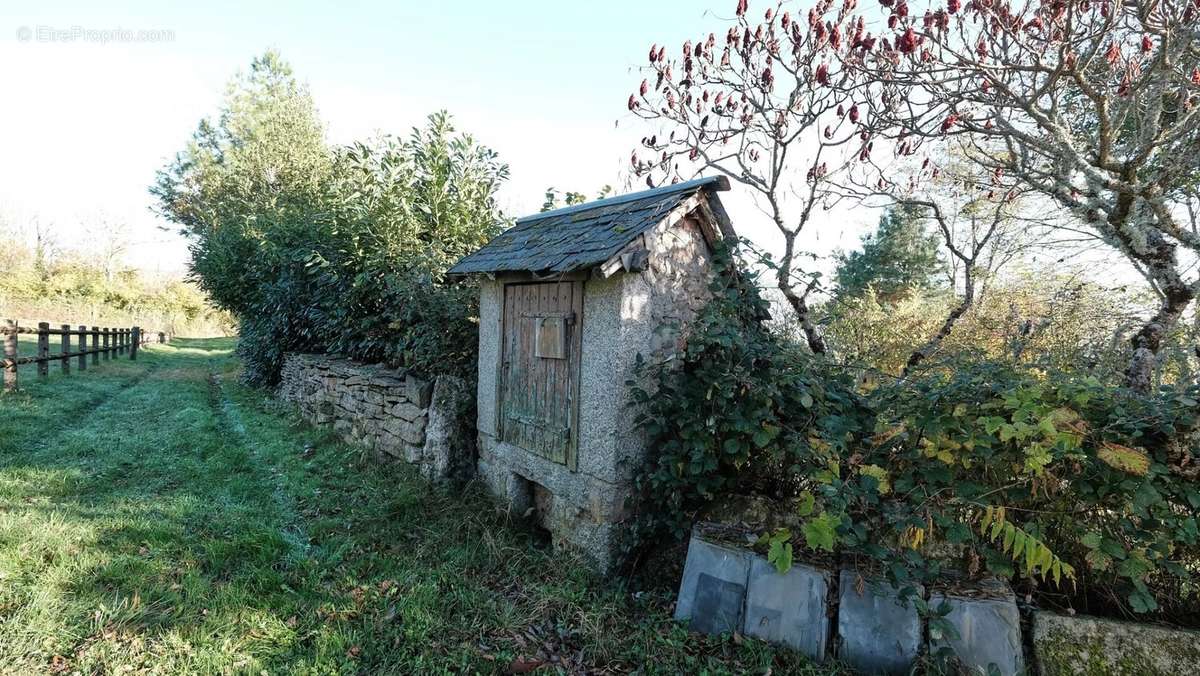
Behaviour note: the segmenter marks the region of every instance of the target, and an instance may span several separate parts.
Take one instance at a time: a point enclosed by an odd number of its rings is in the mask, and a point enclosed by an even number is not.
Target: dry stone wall
[[[297,404],[305,417],[314,424],[329,425],[346,440],[382,455],[402,459],[417,466],[426,477],[436,481],[472,471],[474,464],[474,407],[470,389],[462,379],[450,376],[440,376],[431,381],[417,378],[401,371],[324,355],[290,354],[285,357],[279,390],[280,398]]]

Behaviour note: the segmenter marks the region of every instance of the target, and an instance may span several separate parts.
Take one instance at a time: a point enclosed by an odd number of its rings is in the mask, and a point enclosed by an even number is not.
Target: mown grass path
[[[545,554],[471,486],[464,493],[431,487],[401,464],[380,464],[300,420],[264,392],[238,385],[232,340],[180,340],[169,346],[152,345],[134,362],[114,360],[81,374],[23,379],[24,392],[0,397],[0,673],[492,673],[531,668],[576,672],[711,673],[812,671],[804,662],[755,642],[690,636],[669,619],[669,594],[630,594],[615,583],[594,578],[572,560]]]

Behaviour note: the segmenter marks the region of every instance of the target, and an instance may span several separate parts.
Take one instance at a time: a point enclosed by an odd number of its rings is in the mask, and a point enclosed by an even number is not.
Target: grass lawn
[[[298,418],[263,392],[238,385],[232,340],[184,340],[146,347],[135,363],[122,358],[63,378],[54,367],[45,381],[22,369],[23,392],[0,396],[0,673],[490,673],[527,670],[545,661],[541,671],[677,673],[831,673],[756,641],[690,635],[670,619],[670,593],[632,594],[613,581],[597,579],[568,557],[550,555],[473,487],[464,494],[431,487],[402,464],[379,464]]]

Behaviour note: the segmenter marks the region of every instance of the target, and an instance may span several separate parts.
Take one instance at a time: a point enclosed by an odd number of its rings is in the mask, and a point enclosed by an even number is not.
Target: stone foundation
[[[450,376],[440,376],[431,381],[419,379],[400,371],[323,355],[290,354],[285,357],[278,394],[280,398],[297,404],[307,420],[319,425],[331,425],[344,439],[381,455],[402,459],[417,466],[427,478],[439,480],[472,472],[474,464],[473,402],[470,389],[462,379]]]
[[[627,485],[614,484],[583,473],[572,472],[563,466],[481,433],[479,443],[478,475],[493,494],[499,497],[515,517],[527,517],[550,534],[552,543],[556,550],[569,549],[581,553],[597,570],[606,571],[612,568],[617,560],[622,523],[627,516],[626,501],[630,491]]]

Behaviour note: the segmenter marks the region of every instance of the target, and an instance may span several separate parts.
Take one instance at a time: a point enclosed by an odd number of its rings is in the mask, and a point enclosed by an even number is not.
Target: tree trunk
[[[1177,323],[1197,294],[1185,284],[1164,288],[1164,299],[1156,315],[1139,330],[1130,341],[1134,351],[1125,375],[1125,385],[1139,392],[1148,393],[1152,387],[1158,353],[1167,334]]]
[[[1193,322],[1192,339],[1194,343],[1192,350],[1195,357],[1200,361],[1200,309],[1193,312]],[[1192,372],[1193,379],[1197,385],[1200,385],[1200,367]]]
[[[1175,245],[1164,236],[1161,223],[1140,224],[1136,219],[1155,219],[1156,215],[1142,203],[1141,209],[1132,195],[1121,195],[1108,219],[1113,231],[1131,257],[1143,264],[1147,275],[1159,286],[1162,298],[1158,312],[1130,339],[1133,352],[1125,374],[1125,386],[1142,393],[1148,393],[1152,388],[1158,353],[1166,336],[1176,325],[1196,295],[1196,291],[1185,281],[1180,273]],[[1158,218],[1169,217],[1160,211]]]
[[[811,320],[811,313],[806,300],[807,292],[802,295],[797,293],[794,287],[789,280],[790,261],[786,267],[781,265],[777,274],[777,284],[795,313],[805,335],[808,346],[814,354],[824,354],[828,351],[825,341],[818,328]]]
[[[953,327],[972,305],[975,297],[974,279],[968,263],[964,290],[964,294],[959,304],[953,308],[936,334],[921,347],[912,353],[906,363],[901,375],[906,377],[910,371],[930,356],[950,333]]]
[[[1181,273],[1175,244],[1164,235],[1179,228],[1168,221],[1172,218],[1169,209],[1157,208],[1132,191],[1117,194],[1102,235],[1143,269],[1143,274],[1159,289],[1162,300],[1157,313],[1131,338],[1132,354],[1125,372],[1124,385],[1140,393],[1148,393],[1152,387],[1160,349],[1166,336],[1176,325],[1196,295],[1196,289],[1186,282]],[[1132,169],[1127,167],[1122,177],[1126,182],[1133,179]]]
[[[808,346],[814,354],[826,354],[827,347],[823,337],[811,318],[811,312],[807,304],[807,297],[816,283],[815,278],[802,294],[798,293],[792,283],[792,270],[795,252],[795,238],[807,220],[812,204],[811,200],[798,226],[794,229],[789,229],[785,224],[778,204],[773,195],[768,195],[772,208],[773,220],[777,228],[784,238],[784,253],[776,269],[777,286],[784,295],[795,313],[805,335]]]

